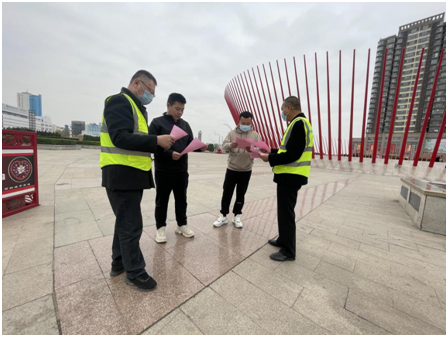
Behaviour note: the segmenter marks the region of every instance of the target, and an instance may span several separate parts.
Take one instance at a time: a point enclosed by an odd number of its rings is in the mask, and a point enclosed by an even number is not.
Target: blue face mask
[[[138,97],[141,102],[143,105],[147,105],[151,103],[154,97],[149,91],[145,90],[144,94]]]
[[[284,121],[287,121],[287,116],[285,115],[283,109],[281,112],[281,116]]]
[[[249,125],[241,125],[238,127],[242,130],[240,131],[247,132],[251,130],[251,126]]]

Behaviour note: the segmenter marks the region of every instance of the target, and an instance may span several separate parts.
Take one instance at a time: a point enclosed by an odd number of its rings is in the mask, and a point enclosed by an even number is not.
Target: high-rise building
[[[100,124],[90,123],[88,124],[87,125],[87,129],[85,133],[87,135],[98,137],[100,137],[101,131],[101,126]]]
[[[199,131],[198,134],[198,138],[201,142],[202,140],[202,131]]]
[[[73,121],[71,122],[72,136],[74,136],[81,135],[84,130],[85,132],[85,122],[83,121]]]
[[[17,93],[17,104],[19,108],[29,110],[33,112],[34,112],[35,116],[38,117],[42,117],[42,97],[39,93],[39,95],[34,95],[27,92],[23,92],[21,93]]]
[[[442,48],[446,48],[446,24],[444,20],[445,12],[434,16],[401,26],[397,35],[390,36],[379,40],[375,64],[367,126],[367,145],[373,142],[373,137],[375,133],[378,114],[383,66],[386,61],[379,131],[381,149],[387,140],[390,128],[395,96],[399,94],[394,130],[394,139],[398,142],[404,133],[409,111],[422,48],[425,48],[411,120],[409,140],[418,140],[418,136],[421,132],[433,85],[434,79]],[[426,138],[436,136],[441,124],[446,103],[446,58],[444,54],[441,71],[438,79],[436,93],[427,128],[428,133]],[[399,92],[396,91],[401,56],[403,47],[405,48],[405,55]],[[387,47],[387,58],[383,58]]]
[[[2,104],[2,128],[25,128],[34,131],[41,131],[52,132],[52,127],[51,118],[47,116],[35,116],[32,111],[12,106],[6,104]]]

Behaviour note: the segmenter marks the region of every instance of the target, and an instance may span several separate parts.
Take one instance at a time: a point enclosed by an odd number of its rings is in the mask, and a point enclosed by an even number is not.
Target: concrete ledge
[[[42,144],[38,144],[37,148],[41,150],[81,150],[81,145],[60,145]]]
[[[342,157],[339,162],[337,156],[333,156],[331,161],[326,155],[321,161],[319,155],[315,155],[315,159],[312,160],[312,167],[326,169],[355,173],[360,173],[376,175],[391,176],[396,176],[406,178],[408,177],[432,181],[446,182],[446,171],[444,162],[436,162],[433,168],[429,168],[429,162],[419,162],[417,167],[413,167],[413,161],[404,161],[402,166],[398,166],[398,160],[390,160],[386,166],[383,159],[378,158],[375,164],[372,164],[372,158],[364,158],[363,163],[360,163],[358,157],[353,157],[351,162],[348,161],[348,157]]]
[[[443,189],[428,182],[411,178],[409,179],[401,179],[400,203],[404,208],[406,212],[419,229],[433,233],[446,235],[446,191]]]
[[[84,149],[95,149],[100,150],[101,148],[101,146],[85,145],[81,145],[81,148]]]

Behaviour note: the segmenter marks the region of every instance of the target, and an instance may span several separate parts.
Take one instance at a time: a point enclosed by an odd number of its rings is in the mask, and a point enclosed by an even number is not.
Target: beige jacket
[[[246,133],[242,132],[237,126],[235,129],[229,132],[227,136],[224,140],[222,147],[225,152],[229,153],[228,162],[228,169],[235,171],[251,171],[254,161],[255,160],[250,158],[249,152],[243,149],[235,148],[231,148],[231,143],[235,141],[237,137],[240,138],[252,138],[252,141],[256,142],[259,141],[259,135],[256,131],[251,130]]]

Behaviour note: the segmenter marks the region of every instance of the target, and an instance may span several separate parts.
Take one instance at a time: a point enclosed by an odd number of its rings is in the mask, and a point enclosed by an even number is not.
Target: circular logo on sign
[[[8,172],[11,179],[16,182],[19,183],[26,181],[31,175],[32,173],[32,165],[30,161],[26,158],[24,157],[16,157],[9,165]]]

